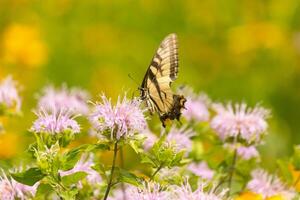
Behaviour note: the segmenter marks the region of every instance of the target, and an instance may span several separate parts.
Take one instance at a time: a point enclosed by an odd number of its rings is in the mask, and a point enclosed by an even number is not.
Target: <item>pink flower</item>
[[[17,88],[17,83],[13,80],[11,76],[9,76],[0,82],[0,109],[2,106],[6,109],[12,109],[17,112],[20,112],[21,105],[21,101]]]
[[[0,177],[0,199],[7,200],[21,199],[22,200],[28,199],[30,197],[34,197],[38,184],[38,183],[33,186],[28,186],[17,182],[13,179],[9,178],[2,172],[2,177]]]
[[[108,197],[108,200],[129,200],[131,199],[129,195],[129,190],[134,190],[136,189],[132,186],[125,186],[123,191],[120,187],[120,189],[115,189],[117,190],[113,191],[112,197]]]
[[[126,96],[121,100],[119,96],[116,106],[111,105],[111,100],[107,99],[103,94],[101,103],[97,102],[94,108],[94,110],[90,116],[90,120],[94,129],[98,132],[111,131],[111,139],[114,138],[118,140],[122,137],[127,138],[132,136],[136,133],[140,132],[146,129],[147,125],[144,115],[144,110],[140,109],[141,101],[135,99],[131,100],[127,100]]]
[[[186,97],[187,98],[187,102],[185,104],[185,108],[182,113],[185,118],[189,121],[193,121],[194,120],[198,122],[208,121],[209,119],[210,114],[208,108],[210,101],[207,95],[203,93],[199,94],[195,94],[192,89],[193,88],[187,87],[182,88],[179,92],[184,94]]]
[[[198,163],[193,163],[189,164],[187,168],[189,168],[187,169],[196,175],[204,179],[210,180],[212,179],[214,175],[214,171],[210,169],[205,161],[203,161],[201,162],[197,164]]]
[[[189,129],[186,127],[185,126],[178,129],[174,126],[172,126],[166,138],[167,142],[174,145],[178,152],[179,151],[184,149],[188,152],[190,152],[192,149],[192,142],[191,137],[195,135],[195,134],[192,129]]]
[[[254,147],[256,146],[247,146],[249,147],[243,146],[241,146],[237,148],[237,154],[245,160],[248,160],[252,158],[256,158],[259,157],[259,154],[256,148]]]
[[[145,130],[147,131],[143,131],[145,132],[143,133],[146,138],[143,144],[144,149],[147,151],[151,148],[158,139],[158,137],[153,133],[149,130]]]
[[[131,186],[133,185],[128,185],[124,188],[124,192],[122,189],[118,189],[113,192],[113,197],[108,198],[108,200],[125,200],[123,199],[130,200],[169,200],[169,194],[167,191],[163,191],[160,185],[156,183],[152,182],[145,182],[144,181],[143,186],[139,187]]]
[[[145,182],[143,186],[143,187],[138,188],[136,187],[130,187],[128,190],[128,194],[130,198],[131,196],[130,200],[167,200],[171,198],[169,198],[169,194],[167,191],[163,191],[160,185],[156,183],[150,182]]]
[[[254,108],[247,108],[247,104],[241,103],[243,104],[237,104],[233,107],[230,103],[226,107],[221,104],[213,104],[213,108],[217,114],[211,121],[211,126],[216,132],[222,140],[226,140],[227,138],[234,137],[240,137],[244,139],[250,143],[254,141],[259,142],[263,133],[265,132],[268,126],[266,119],[269,115],[269,111],[261,107],[257,106]]]
[[[78,123],[74,119],[69,111],[64,111],[62,110],[58,111],[54,111],[50,113],[42,109],[38,110],[35,114],[39,117],[34,122],[31,128],[30,127],[30,131],[37,133],[48,133],[52,135],[63,133],[65,132],[78,133],[80,132],[80,127]]]
[[[74,88],[68,89],[66,85],[64,85],[59,89],[57,89],[52,86],[48,86],[43,89],[42,96],[39,97],[38,103],[38,107],[43,107],[46,111],[61,110],[68,110],[74,114],[81,114],[85,115],[89,112],[89,108],[88,107],[87,102],[89,98],[89,94],[85,91],[78,88]]]
[[[176,200],[226,200],[227,198],[225,197],[227,190],[223,190],[222,192],[218,193],[214,192],[214,188],[213,188],[210,190],[205,190],[207,183],[203,182],[200,182],[198,187],[197,189],[193,191],[191,187],[188,183],[186,183],[180,186],[174,186],[172,189],[172,198],[169,199]]]
[[[272,176],[263,170],[261,169],[257,169],[253,171],[252,170],[251,177],[252,175],[252,180],[247,184],[247,188],[251,191],[257,194],[261,194],[264,198],[271,197],[276,195],[280,195],[281,196],[287,200],[292,200],[295,195],[295,191],[289,188],[284,184],[283,184],[277,176]]]
[[[239,143],[226,143],[222,146],[225,148],[233,152],[236,150],[237,151],[237,155],[241,157],[244,160],[248,160],[253,158],[257,158],[259,157],[259,153],[254,145],[249,146],[245,146]]]

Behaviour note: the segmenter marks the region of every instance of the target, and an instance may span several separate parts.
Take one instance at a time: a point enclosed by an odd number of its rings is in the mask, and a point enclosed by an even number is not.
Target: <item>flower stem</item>
[[[237,149],[235,149],[234,152],[233,158],[232,165],[229,172],[228,187],[229,188],[228,195],[230,195],[231,190],[232,180],[235,169],[236,162],[237,158]]]
[[[123,148],[120,148],[120,162],[121,168],[124,168],[124,159]],[[121,186],[121,188],[123,196],[123,200],[126,200],[126,193],[124,184],[122,181]]]
[[[118,142],[115,142],[114,146],[114,150],[113,161],[111,169],[110,177],[106,190],[105,195],[103,200],[106,200],[109,194],[109,190],[110,191],[112,185],[113,175],[115,167],[116,160],[118,148]]]
[[[163,165],[163,162],[150,177],[150,181],[153,180],[153,179],[158,172],[162,169]]]

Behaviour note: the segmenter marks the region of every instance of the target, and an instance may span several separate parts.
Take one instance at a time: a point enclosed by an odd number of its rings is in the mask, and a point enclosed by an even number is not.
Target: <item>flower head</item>
[[[195,174],[196,175],[204,179],[210,180],[212,179],[214,175],[214,171],[210,169],[205,161],[203,161],[197,164],[198,163],[192,163],[188,165],[188,170]]]
[[[79,125],[72,115],[69,111],[59,110],[61,111],[54,111],[50,113],[41,108],[42,109],[38,110],[35,114],[39,117],[34,122],[30,130],[33,132],[38,133],[47,133],[53,135],[66,132],[77,133],[81,132],[80,131],[80,127]]]
[[[149,130],[145,130],[147,131],[143,131],[145,132],[143,133],[146,138],[143,144],[144,149],[147,151],[151,148],[158,139],[158,137],[153,133]]]
[[[28,199],[28,197],[32,197],[35,195],[38,183],[33,186],[29,186],[16,182],[14,179],[10,178],[8,178],[2,171],[2,175],[0,178],[0,199],[7,200],[21,199],[22,200]]]
[[[259,154],[256,148],[254,147],[256,146],[247,146],[249,147],[243,146],[241,146],[237,148],[237,154],[242,158],[245,160],[248,160],[252,158],[256,158],[259,157]]]
[[[13,80],[11,76],[9,76],[4,79],[4,80],[1,81],[0,86],[0,110],[2,106],[6,109],[11,109],[14,111],[19,112],[21,107],[21,101],[17,88],[17,83]]]
[[[226,149],[227,149],[232,152],[236,151],[237,155],[243,159],[244,160],[248,160],[254,158],[259,158],[259,153],[254,145],[246,146],[240,143],[226,143],[222,146]]]
[[[251,191],[257,194],[259,194],[266,198],[279,195],[283,198],[287,200],[291,200],[295,195],[295,192],[291,189],[287,188],[287,186],[281,182],[279,178],[276,176],[272,176],[268,174],[268,173],[261,169],[257,169],[253,171],[252,170],[251,177],[252,175],[252,180],[247,184],[247,188]]]
[[[172,126],[166,138],[167,142],[171,143],[169,144],[174,144],[175,148],[176,146],[177,151],[183,150],[184,149],[188,151],[186,152],[190,152],[192,149],[192,142],[191,137],[195,135],[195,134],[192,129],[189,129],[186,127],[185,126],[178,129],[174,126]]]
[[[233,107],[230,103],[226,107],[221,104],[213,104],[213,108],[217,114],[211,121],[211,126],[217,133],[222,140],[232,137],[240,137],[249,142],[249,143],[253,141],[258,142],[261,138],[262,135],[266,130],[268,126],[266,119],[269,115],[269,111],[257,105],[255,108],[247,108],[247,104],[241,103],[243,104],[237,104]]]
[[[39,97],[38,103],[38,107],[42,107],[43,108],[47,111],[60,110],[68,110],[74,114],[82,114],[86,115],[88,113],[89,109],[87,103],[88,98],[89,100],[89,94],[85,91],[78,88],[74,88],[68,89],[66,85],[64,85],[59,89],[57,89],[52,86],[48,86],[43,89],[42,96]]]
[[[214,188],[208,191],[205,191],[207,184],[206,182],[200,182],[197,189],[194,192],[191,187],[188,183],[185,183],[180,186],[174,186],[174,188],[172,190],[172,199],[177,200],[224,200],[226,199],[225,195],[227,191],[225,190],[219,193],[214,192]]]
[[[128,193],[130,192],[128,191],[133,189],[133,186],[125,186],[123,190],[121,189],[117,189],[113,191],[112,197],[108,197],[108,200],[120,200],[129,199],[130,197]]]
[[[114,138],[118,140],[122,137],[126,138],[134,135],[135,133],[143,131],[147,126],[146,121],[143,112],[145,111],[140,108],[141,103],[138,99],[129,100],[125,97],[121,100],[119,96],[116,106],[112,105],[110,100],[106,96],[102,95],[102,102],[95,105],[94,110],[90,117],[90,120],[94,129],[99,132],[111,131],[111,138]]]
[[[163,191],[160,185],[156,183],[150,182],[145,182],[142,187],[139,188],[135,187],[131,187],[128,189],[128,193],[131,198],[131,200],[165,200],[169,199],[169,194],[167,191]]]
[[[210,101],[207,95],[203,93],[197,94],[195,94],[191,88],[187,87],[186,87],[180,91],[186,95],[187,102],[185,104],[185,108],[182,113],[185,118],[190,121],[194,120],[200,122],[204,121],[208,121],[209,119],[210,114],[208,108]]]
[[[163,191],[161,186],[159,184],[152,182],[144,182],[142,186],[141,187],[137,187],[130,185],[126,185],[124,189],[122,190],[121,188],[114,191],[113,193],[113,197],[110,197],[107,199],[112,200],[122,200],[126,199],[135,200],[168,200],[169,198],[169,194],[167,191]]]

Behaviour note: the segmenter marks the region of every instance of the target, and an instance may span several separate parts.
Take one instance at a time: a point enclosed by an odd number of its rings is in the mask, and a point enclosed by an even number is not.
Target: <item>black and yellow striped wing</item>
[[[180,111],[184,106],[185,98],[182,96],[174,94],[171,89],[171,83],[176,80],[178,73],[178,49],[177,38],[176,34],[170,34],[163,40],[155,54],[148,68],[143,80],[141,87],[141,96],[145,101],[151,113],[156,112],[159,114],[160,118],[164,126],[164,121],[168,119],[179,119],[180,115]]]

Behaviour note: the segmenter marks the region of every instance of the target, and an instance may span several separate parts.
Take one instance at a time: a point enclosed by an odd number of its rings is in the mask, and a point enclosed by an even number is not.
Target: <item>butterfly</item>
[[[147,107],[151,114],[157,112],[164,128],[167,120],[173,120],[175,119],[179,121],[181,113],[181,111],[184,107],[186,100],[184,96],[175,94],[171,91],[171,83],[177,79],[178,71],[178,45],[177,38],[176,34],[172,33],[165,37],[161,43],[152,60],[147,70],[142,82],[141,86],[139,87],[141,100],[145,101]]]

